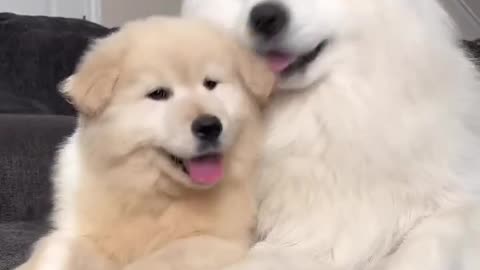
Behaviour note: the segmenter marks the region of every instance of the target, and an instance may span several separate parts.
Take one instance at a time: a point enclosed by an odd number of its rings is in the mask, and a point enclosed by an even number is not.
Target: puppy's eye
[[[218,81],[206,78],[203,83],[203,85],[206,89],[210,90],[214,90],[218,85],[219,83]]]
[[[157,88],[149,93],[147,96],[149,98],[153,100],[165,100],[169,99],[172,95],[172,93],[170,89],[162,87],[158,88]]]

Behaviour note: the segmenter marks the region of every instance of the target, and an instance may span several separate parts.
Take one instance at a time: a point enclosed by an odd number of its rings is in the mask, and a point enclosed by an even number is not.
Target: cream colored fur
[[[458,46],[459,42],[449,18],[436,0],[279,0],[291,13],[287,33],[276,41],[294,51],[310,50],[322,39],[329,38],[332,42],[306,70],[283,79],[268,109],[268,130],[258,194],[259,209],[258,242],[245,260],[229,269],[244,270],[480,270],[480,88],[477,71]],[[202,18],[224,28],[238,37],[242,42],[256,46],[247,29],[248,14],[253,6],[266,0],[185,0],[184,16]]]
[[[262,142],[262,123],[260,105],[265,102],[273,86],[273,76],[262,62],[227,36],[203,24],[194,21],[170,18],[155,17],[126,24],[119,32],[98,41],[84,57],[77,70],[65,83],[63,91],[80,113],[77,130],[60,150],[53,179],[55,186],[55,211],[52,218],[54,229],[37,244],[29,261],[18,269],[25,270],[132,270],[217,269],[240,259],[251,245],[252,230],[255,223],[255,208],[252,186],[257,165],[258,150]],[[193,119],[204,112],[220,117],[224,127],[221,138],[225,162],[225,177],[218,185],[207,189],[192,183],[187,175],[173,164],[165,152],[182,157],[195,156],[195,140],[190,130]],[[174,95],[170,99],[158,101],[147,98],[148,93],[157,87],[169,87]],[[209,91],[202,84],[205,77],[220,81],[216,89]]]

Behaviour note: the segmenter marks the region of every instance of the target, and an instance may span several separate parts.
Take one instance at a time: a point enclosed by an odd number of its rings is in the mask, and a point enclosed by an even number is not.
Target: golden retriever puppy
[[[256,215],[252,187],[258,153],[262,143],[262,129],[261,106],[270,95],[275,79],[265,64],[222,32],[200,23],[176,18],[154,17],[129,23],[118,32],[98,41],[84,57],[75,72],[63,85],[63,92],[77,109],[80,115],[77,129],[60,151],[54,177],[55,195],[54,230],[36,245],[30,260],[19,268],[30,270],[94,270],[98,269],[159,270],[173,269],[190,270],[218,269],[241,258],[250,245]]]

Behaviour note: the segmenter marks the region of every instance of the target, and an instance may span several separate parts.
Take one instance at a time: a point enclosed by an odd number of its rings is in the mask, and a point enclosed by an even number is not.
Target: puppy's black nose
[[[274,2],[264,2],[258,4],[254,6],[250,13],[249,18],[249,22],[251,30],[256,34],[266,39],[271,38],[283,31],[287,27],[289,19],[289,15],[287,10],[282,4]]]
[[[193,133],[195,137],[203,141],[213,141],[217,140],[221,133],[223,128],[221,122],[219,118],[215,116],[207,114],[205,114],[197,117],[193,122],[191,128]]]

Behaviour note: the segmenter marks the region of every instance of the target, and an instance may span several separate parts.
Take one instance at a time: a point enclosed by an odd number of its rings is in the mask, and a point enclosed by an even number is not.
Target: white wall
[[[0,12],[11,12],[20,14],[56,16],[80,18],[84,16],[88,19],[108,26],[118,26],[130,20],[157,14],[161,14],[178,15],[181,4],[181,0],[0,0]]]
[[[50,0],[51,4],[51,8],[52,16],[57,16],[73,18],[81,18],[85,16],[86,19],[91,19],[89,12],[89,6],[88,4],[89,0]],[[17,1],[19,0],[14,0]]]
[[[50,0],[0,0],[0,12],[10,12],[22,14],[45,15],[50,14]]]
[[[102,10],[102,24],[110,27],[122,25],[124,23],[129,20],[135,19],[157,14],[177,15],[179,12],[181,4],[181,0],[107,0],[103,0],[101,8]]]
[[[0,12],[10,12],[20,14],[33,15],[57,16],[75,18],[80,18],[93,19],[89,11],[89,6],[90,2],[94,2],[98,0],[0,0]]]

